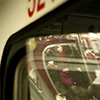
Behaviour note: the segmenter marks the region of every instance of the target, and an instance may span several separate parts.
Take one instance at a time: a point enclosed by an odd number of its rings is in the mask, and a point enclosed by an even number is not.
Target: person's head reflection
[[[100,84],[93,84],[89,86],[87,90],[89,94],[90,99],[93,100],[100,100]]]
[[[47,68],[51,68],[54,69],[59,67],[56,65],[55,65],[54,61],[49,61],[47,67]]]

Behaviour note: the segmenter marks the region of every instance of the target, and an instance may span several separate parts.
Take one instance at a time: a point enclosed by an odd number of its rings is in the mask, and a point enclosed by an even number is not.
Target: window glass
[[[55,99],[55,95],[58,93],[64,93],[73,85],[82,87],[82,88],[86,89],[92,84],[100,84],[100,78],[99,80],[100,74],[100,37],[99,33],[72,33],[66,34],[66,32],[60,35],[52,35],[53,33],[60,34],[58,33],[62,32],[62,22],[55,23],[45,27],[42,31],[41,29],[41,34],[46,32],[50,34],[52,34],[51,35],[39,37],[34,38],[36,37],[30,38],[27,42],[28,64],[29,74],[29,75],[35,84],[37,88],[37,89],[42,91],[41,93],[44,97],[48,98],[47,94],[49,94],[50,97],[52,97],[52,100]]]
[[[100,66],[99,67],[100,57],[100,52],[98,48],[100,48],[98,42],[99,44],[99,40],[95,42],[95,40],[93,43],[93,39],[91,39],[90,34],[83,34],[77,35],[79,34],[75,34],[65,35],[65,34],[61,36],[54,35],[52,36],[33,38],[28,41],[28,52],[32,53],[30,54],[28,59],[31,61],[28,66],[29,68],[29,74],[30,76],[40,89],[40,83],[41,83],[38,77],[38,75],[39,73],[40,77],[42,75],[42,71],[45,72],[46,76],[55,90],[58,92],[63,92],[67,90],[69,86],[73,85],[73,84],[81,86],[85,88],[86,88],[91,84],[96,82],[96,78],[98,81],[97,81],[100,85],[98,78],[98,76],[96,75],[99,70]],[[42,77],[45,81],[46,83],[46,79],[43,75]],[[92,33],[93,34],[97,35],[98,34]],[[83,44],[82,45],[82,46],[79,45]],[[37,72],[34,71],[38,70],[37,71]],[[45,41],[44,39],[45,37]],[[96,39],[95,37],[94,39]],[[38,74],[36,73],[38,72]],[[46,84],[48,84],[47,82]],[[49,37],[51,38],[48,38]],[[93,44],[95,45],[92,45]]]

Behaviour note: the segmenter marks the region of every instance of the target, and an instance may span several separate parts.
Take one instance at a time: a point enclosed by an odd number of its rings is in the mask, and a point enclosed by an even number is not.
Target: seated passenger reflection
[[[61,80],[62,82],[66,87],[70,85],[70,86],[76,84],[74,85],[85,87],[83,88],[87,88],[90,84],[89,77],[88,79],[87,72],[83,72],[80,68],[78,68],[74,71],[72,71],[67,68],[66,68],[62,70],[61,69],[60,74]]]
[[[49,61],[47,67],[50,68],[58,68],[58,66],[54,64],[54,61]]]
[[[70,87],[65,93],[61,94],[57,94],[56,96],[56,100],[89,100],[89,96],[87,90],[79,86],[76,86],[74,85]]]
[[[60,75],[62,82],[63,83],[67,85],[73,85],[74,83],[74,81],[70,76],[69,74],[68,76],[69,70],[70,69],[66,68],[60,71]]]
[[[54,62],[55,61],[49,61],[47,66],[49,74],[55,86],[58,91],[58,92],[62,93],[66,91],[66,87],[64,87],[61,81],[59,72],[58,67]]]

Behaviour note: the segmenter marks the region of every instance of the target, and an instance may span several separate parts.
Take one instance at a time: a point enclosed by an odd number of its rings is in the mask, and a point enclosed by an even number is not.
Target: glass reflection
[[[45,83],[52,93],[56,92],[57,93],[63,93],[67,91],[71,86],[76,85],[74,86],[79,86],[86,89],[92,84],[100,84],[100,78],[99,80],[100,74],[100,42],[100,36],[96,33],[81,33],[83,34],[71,33],[73,34],[65,35],[67,34],[61,35],[52,35],[43,37],[33,38],[35,39],[30,39],[28,43],[28,52],[32,53],[29,56],[28,61],[32,63],[30,63],[32,67],[29,72],[30,77],[31,77],[39,89],[42,89],[44,92],[45,90],[45,89],[42,85],[42,83]],[[32,70],[35,70],[36,72],[35,74]],[[44,95],[46,95],[45,92]],[[41,87],[40,85],[41,82]]]

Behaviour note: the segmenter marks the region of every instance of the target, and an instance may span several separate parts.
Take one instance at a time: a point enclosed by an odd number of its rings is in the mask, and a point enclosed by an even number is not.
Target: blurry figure
[[[57,45],[57,50],[59,53],[63,52],[63,47],[59,45],[58,47]]]
[[[54,64],[54,61],[49,61],[47,67],[50,68],[58,68],[58,66]]]
[[[66,85],[66,86],[69,85],[73,85],[74,83],[73,79],[69,76],[71,75],[68,75],[69,70],[70,69],[66,68],[60,71],[60,75],[62,83]]]
[[[58,60],[68,60],[66,57],[66,55],[64,51],[63,52],[63,47],[59,45],[57,47],[58,56]]]
[[[70,71],[68,70],[70,69],[67,68],[63,69],[63,71],[64,72],[68,73]]]
[[[61,97],[63,96],[59,96],[62,94],[58,93],[56,96],[56,100],[67,100],[65,96]]]
[[[81,68],[77,68],[78,71],[81,72],[82,72],[82,69]]]
[[[74,85],[80,86],[84,88],[87,88],[90,84],[89,77],[88,79],[87,72],[83,72],[81,68],[77,68],[77,69],[72,71],[67,68],[66,68],[60,71],[60,77],[63,84],[67,87]]]
[[[47,54],[50,52],[50,48],[49,48],[45,51],[46,53]]]
[[[89,97],[87,92],[86,89],[82,88],[83,87],[73,85],[73,86],[70,87],[65,93],[56,95],[56,100],[89,100]]]
[[[53,46],[52,48],[47,48],[44,53],[44,54],[46,65],[48,65],[48,61],[53,60],[57,59],[56,58],[56,55],[54,51],[54,50]]]
[[[47,66],[49,74],[55,86],[58,91],[58,92],[62,93],[66,91],[66,87],[63,85],[61,81],[59,72],[58,67],[54,62],[55,61],[49,61]]]
[[[87,90],[89,94],[90,99],[93,100],[100,100],[100,84],[93,84],[89,86]]]
[[[54,53],[52,49],[51,48],[47,48],[45,51],[45,56],[53,56]]]
[[[89,60],[95,60],[96,58],[95,59],[95,54],[90,50],[86,50],[85,53],[86,58]]]

